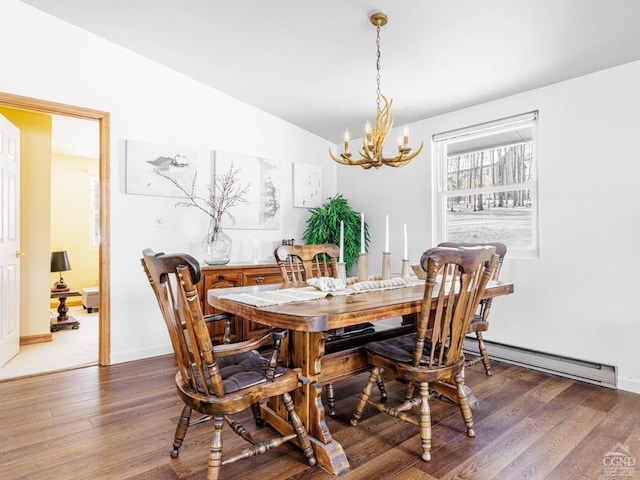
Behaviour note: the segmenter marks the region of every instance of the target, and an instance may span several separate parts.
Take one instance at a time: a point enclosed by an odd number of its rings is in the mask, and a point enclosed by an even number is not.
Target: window
[[[469,242],[500,241],[508,245],[510,256],[537,256],[537,193],[535,136],[537,112],[529,113],[457,130],[434,135],[436,181],[435,224],[435,243],[442,241],[465,241]]]

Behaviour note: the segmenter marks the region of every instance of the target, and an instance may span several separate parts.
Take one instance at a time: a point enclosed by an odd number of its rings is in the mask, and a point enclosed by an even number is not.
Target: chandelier
[[[380,28],[388,22],[388,16],[381,12],[374,12],[370,17],[371,22],[376,28],[376,65],[377,75],[376,79],[377,87],[376,91],[377,99],[376,119],[373,128],[368,121],[365,127],[365,134],[363,138],[363,148],[359,152],[360,159],[353,159],[349,150],[350,132],[346,130],[344,136],[344,151],[338,158],[329,148],[329,153],[332,159],[338,163],[345,165],[358,165],[366,169],[373,167],[378,168],[384,165],[395,167],[401,167],[406,165],[422,151],[423,141],[413,154],[408,145],[408,127],[404,126],[402,134],[398,138],[398,155],[388,158],[383,156],[383,144],[387,135],[393,126],[393,118],[391,114],[393,99],[389,100],[380,92]]]

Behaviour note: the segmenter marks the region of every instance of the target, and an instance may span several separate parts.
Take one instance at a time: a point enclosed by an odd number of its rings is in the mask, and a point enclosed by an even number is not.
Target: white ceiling
[[[27,3],[154,60],[338,144],[347,126],[354,136],[358,136],[365,121],[375,117],[375,29],[369,22],[369,14],[377,9],[388,13],[389,23],[381,30],[381,92],[394,100],[393,111],[396,126],[640,59],[640,0],[323,0],[319,1],[285,0],[22,0]]]

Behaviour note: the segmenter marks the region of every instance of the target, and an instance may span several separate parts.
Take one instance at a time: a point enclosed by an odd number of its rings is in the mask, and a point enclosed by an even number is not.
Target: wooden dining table
[[[413,282],[411,286],[343,295],[328,295],[324,298],[265,306],[250,305],[233,299],[236,294],[250,294],[287,288],[292,285],[276,284],[208,290],[207,301],[216,309],[243,317],[247,320],[276,328],[289,329],[289,342],[280,353],[287,366],[300,368],[304,382],[301,388],[297,389],[294,396],[295,407],[309,434],[319,465],[334,475],[340,475],[349,470],[349,464],[341,444],[333,439],[325,421],[325,412],[321,399],[322,385],[360,373],[367,370],[366,355],[363,348],[354,348],[325,355],[325,341],[330,333],[354,325],[401,316],[404,324],[410,324],[420,310],[424,291],[424,282]],[[292,430],[286,419],[286,409],[276,401],[262,406],[263,419],[282,434],[289,434]],[[490,281],[482,298],[492,298],[512,293],[514,289],[512,282]]]

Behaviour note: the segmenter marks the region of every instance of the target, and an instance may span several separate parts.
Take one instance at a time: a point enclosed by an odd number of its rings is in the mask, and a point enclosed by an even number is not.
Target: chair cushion
[[[366,343],[364,348],[368,351],[401,363],[412,363],[413,359],[413,352],[415,347],[416,333],[399,336],[385,340]],[[431,347],[432,344],[430,339],[426,337],[422,356],[420,360],[420,365],[428,365]],[[439,353],[440,345],[436,345],[436,360]],[[447,350],[445,346],[445,355]]]
[[[225,394],[229,394],[242,389],[268,381],[265,374],[268,368],[268,360],[255,351],[250,352],[223,357],[216,359],[223,382]],[[275,369],[275,376],[277,377],[283,374],[285,370],[282,366],[278,365]],[[198,390],[204,394],[204,390],[201,386],[201,379],[197,377]],[[199,376],[196,369],[196,375]]]

